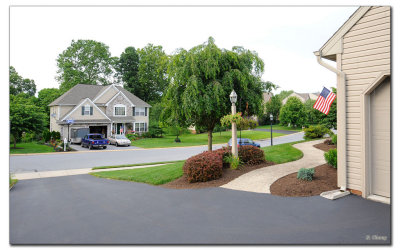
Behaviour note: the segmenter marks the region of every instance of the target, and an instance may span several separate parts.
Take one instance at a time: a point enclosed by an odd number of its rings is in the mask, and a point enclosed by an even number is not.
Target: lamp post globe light
[[[232,122],[232,154],[234,157],[238,157],[238,151],[237,138],[237,134],[236,123],[234,122]],[[233,90],[230,95],[230,100],[232,104],[232,115],[235,115],[236,113],[236,108],[235,104],[237,100],[237,95],[235,91]]]
[[[273,145],[273,141],[272,130],[272,126],[273,116],[274,115],[270,114],[270,118],[271,130],[271,146]]]

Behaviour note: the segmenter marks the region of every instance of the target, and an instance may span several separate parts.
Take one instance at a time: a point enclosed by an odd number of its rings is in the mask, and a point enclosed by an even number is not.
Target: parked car
[[[247,138],[237,138],[238,144],[240,146],[246,145],[250,145],[255,146],[260,148],[260,144],[256,143],[252,140]],[[231,146],[232,144],[232,139],[230,139],[228,143],[228,146]]]
[[[88,147],[90,150],[96,147],[106,149],[108,144],[109,144],[109,140],[104,138],[102,134],[91,133],[93,134],[88,134],[82,139],[81,146],[84,147]]]
[[[131,141],[124,135],[120,135],[116,134],[118,135],[113,135],[109,138],[110,144],[113,144],[118,147],[119,146],[129,146],[131,145]]]

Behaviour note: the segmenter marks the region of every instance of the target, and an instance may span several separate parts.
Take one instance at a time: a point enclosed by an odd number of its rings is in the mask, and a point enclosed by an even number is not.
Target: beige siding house
[[[292,97],[296,97],[302,101],[302,103],[304,103],[308,100],[310,99],[313,100],[317,100],[320,93],[319,92],[313,93],[298,93],[294,92],[287,97],[282,100],[282,104],[285,105],[288,99],[288,98]]]
[[[124,134],[134,132],[142,133],[148,131],[149,121],[149,109],[151,106],[128,91],[119,86],[113,85],[105,86],[78,84],[65,93],[50,104],[50,130],[60,132],[63,139],[71,135],[73,131],[80,128],[88,128],[91,133],[101,133],[108,137],[114,134]],[[69,126],[68,121],[73,121]]]
[[[315,52],[318,62],[323,66],[337,74],[338,126],[338,185],[364,197],[389,203],[391,195],[391,77],[391,8],[386,6],[376,6],[372,7],[360,7],[326,43],[319,51]],[[321,58],[329,59],[336,62],[336,68],[325,63]]]

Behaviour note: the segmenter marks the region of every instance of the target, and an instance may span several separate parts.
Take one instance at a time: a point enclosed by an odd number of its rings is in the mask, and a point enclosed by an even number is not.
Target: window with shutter
[[[135,107],[132,107],[133,112],[132,113],[133,116],[135,116]]]
[[[89,105],[84,105],[86,106],[82,106],[82,115],[92,115],[92,107]]]

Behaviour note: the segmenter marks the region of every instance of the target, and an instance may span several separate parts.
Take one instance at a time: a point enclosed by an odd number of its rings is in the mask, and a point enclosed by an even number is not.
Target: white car
[[[117,147],[120,146],[129,146],[131,145],[131,141],[124,135],[120,135],[116,134],[118,135],[113,135],[109,138],[110,144],[116,145]]]

